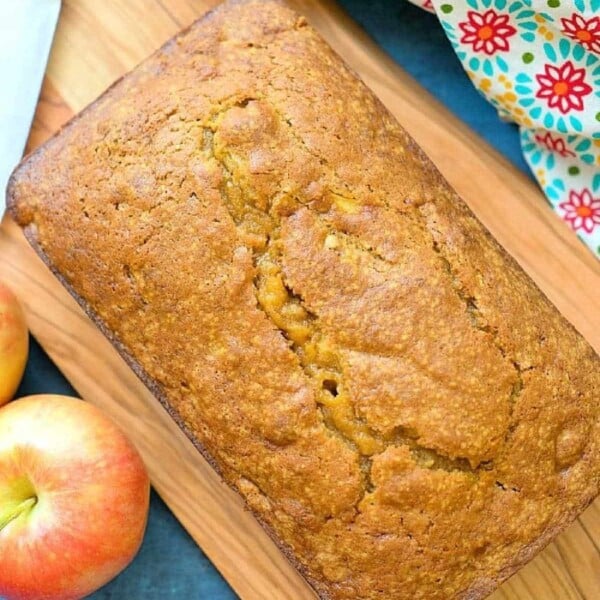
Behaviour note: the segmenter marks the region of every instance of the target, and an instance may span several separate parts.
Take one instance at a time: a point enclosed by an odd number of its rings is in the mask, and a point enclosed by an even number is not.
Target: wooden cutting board
[[[270,600],[315,598],[312,592],[243,507],[239,497],[225,487],[159,405],[34,254],[15,225],[6,217],[0,229],[0,277],[11,284],[24,302],[32,332],[83,397],[107,410],[126,429],[144,456],[156,489],[200,546],[243,599]],[[596,349],[600,350],[600,264],[548,209],[537,187],[420,88],[330,1],[294,0],[290,3],[303,12],[347,61],[356,69],[430,156],[481,219]],[[172,35],[217,3],[211,0],[64,0],[61,18],[28,148],[34,148],[107,87],[112,81],[138,63]],[[600,502],[596,503],[561,536],[492,597],[515,600],[592,599],[600,598]]]

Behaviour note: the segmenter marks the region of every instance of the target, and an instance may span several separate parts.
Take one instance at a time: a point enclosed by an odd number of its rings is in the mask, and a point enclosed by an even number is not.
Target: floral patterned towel
[[[409,0],[435,13],[472,82],[497,109],[501,118],[515,122],[520,126],[521,145],[526,159],[555,212],[571,227],[584,243],[600,258],[600,0]]]

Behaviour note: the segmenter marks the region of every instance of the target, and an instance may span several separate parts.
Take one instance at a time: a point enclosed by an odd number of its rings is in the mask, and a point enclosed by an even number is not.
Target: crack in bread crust
[[[476,476],[479,470],[487,471],[494,467],[492,461],[484,461],[473,468],[465,458],[450,458],[431,448],[418,443],[418,435],[399,425],[390,435],[382,436],[356,414],[343,377],[338,347],[325,337],[319,326],[319,316],[307,308],[300,295],[294,292],[282,273],[279,231],[281,224],[281,206],[276,206],[272,199],[265,199],[265,208],[259,211],[261,221],[269,224],[270,229],[256,247],[246,246],[252,254],[256,275],[253,282],[258,307],[281,333],[297,356],[304,372],[316,391],[317,403],[325,427],[342,440],[358,455],[363,475],[363,495],[356,505],[357,510],[366,493],[374,491],[375,487],[370,480],[372,458],[389,447],[407,446],[418,466],[450,472],[455,471],[468,472]],[[258,215],[255,210],[243,215],[230,192],[233,188],[243,195],[243,188],[226,161],[216,156],[213,137],[217,134],[219,118],[231,107],[245,108],[254,98],[235,99],[230,106],[222,108],[211,120],[211,127],[203,129],[203,149],[211,159],[216,161],[224,176],[221,191],[223,201],[243,241],[257,231],[252,219]],[[326,225],[332,236],[340,236],[357,250],[372,255],[377,261],[392,264],[357,237]],[[294,198],[284,206],[288,215],[307,205]],[[331,237],[331,244],[337,243],[337,237]],[[325,225],[318,212],[313,211]],[[354,198],[348,197],[348,201],[357,202]]]

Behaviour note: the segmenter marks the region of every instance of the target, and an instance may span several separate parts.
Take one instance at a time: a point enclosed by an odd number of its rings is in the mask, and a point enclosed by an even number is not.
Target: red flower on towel
[[[563,220],[568,221],[574,231],[581,229],[587,233],[592,233],[595,227],[600,225],[600,198],[594,198],[590,189],[584,189],[579,193],[573,190],[569,193],[569,201],[560,204],[559,206],[564,212]]]
[[[596,16],[587,20],[581,15],[574,13],[570,19],[564,18],[561,19],[562,25],[562,32],[567,36],[579,42],[587,49],[596,53],[600,54],[600,17]]]
[[[509,19],[508,15],[501,15],[491,9],[483,13],[472,11],[467,12],[469,21],[459,23],[460,28],[464,34],[460,41],[465,44],[469,44],[473,46],[473,50],[477,52],[483,51],[486,55],[492,55],[498,51],[508,51],[510,47],[508,39],[516,33],[516,29],[509,24]]]
[[[545,147],[548,151],[557,153],[559,155],[564,158],[569,156],[574,157],[576,154],[567,148],[565,140],[559,137],[553,137],[549,131],[543,136],[540,134],[536,134],[535,139],[540,145]]]
[[[559,67],[546,63],[544,73],[535,75],[540,87],[535,97],[547,100],[549,108],[558,108],[561,113],[566,114],[572,110],[582,111],[584,107],[583,98],[591,93],[592,89],[584,80],[586,72],[584,68],[576,69],[570,60]]]

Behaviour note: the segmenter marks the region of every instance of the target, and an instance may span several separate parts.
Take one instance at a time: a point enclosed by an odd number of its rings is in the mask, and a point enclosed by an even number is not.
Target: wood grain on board
[[[313,592],[290,566],[234,493],[225,487],[187,439],[28,246],[19,229],[6,217],[0,229],[0,277],[11,284],[23,300],[33,333],[83,397],[107,410],[130,434],[148,464],[153,483],[170,508],[240,596],[245,599],[314,599]],[[513,255],[572,323],[600,350],[600,312],[597,305],[600,286],[600,267],[597,261],[547,207],[537,187],[418,86],[330,1],[294,0],[289,2],[306,16],[373,89],[430,156],[489,229]],[[128,71],[178,31],[217,3],[213,0],[65,0],[28,148],[35,148],[118,77]],[[558,539],[495,593],[494,600],[591,600],[600,596],[600,502],[596,502]]]

